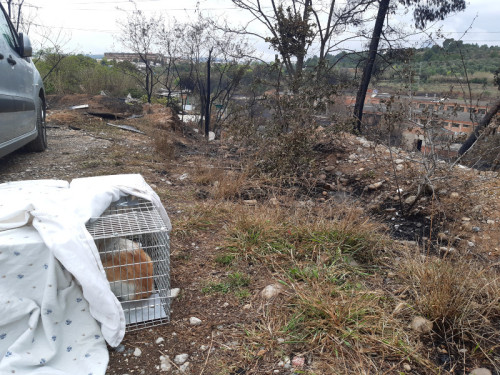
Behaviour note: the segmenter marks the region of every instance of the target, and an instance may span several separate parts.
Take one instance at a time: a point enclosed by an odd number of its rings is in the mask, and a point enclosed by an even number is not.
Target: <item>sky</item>
[[[29,34],[35,47],[44,42],[40,34],[49,32],[51,39],[58,39],[63,42],[65,51],[76,53],[93,54],[102,54],[106,52],[125,52],[123,47],[117,42],[120,21],[125,19],[127,13],[134,9],[133,4],[128,0],[25,0],[24,5],[27,17],[31,19],[32,25]],[[499,0],[469,0],[465,11],[453,15],[444,21],[438,23],[433,27],[434,31],[440,28],[444,37],[457,39],[462,38],[463,42],[492,45],[500,45],[500,7]],[[227,19],[233,24],[243,24],[251,20],[247,12],[236,8],[230,0],[136,0],[138,8],[151,15],[163,14],[166,19],[175,19],[182,22],[194,18],[197,2],[202,13],[216,19]],[[272,59],[275,53],[263,42],[253,40],[254,47],[264,59]],[[342,45],[346,48],[360,50],[366,42],[358,37]],[[412,25],[411,14],[394,16],[393,22]],[[408,43],[417,47],[421,45],[424,35],[410,36]],[[252,27],[259,32],[263,30],[254,22]],[[442,42],[442,38],[436,40]]]

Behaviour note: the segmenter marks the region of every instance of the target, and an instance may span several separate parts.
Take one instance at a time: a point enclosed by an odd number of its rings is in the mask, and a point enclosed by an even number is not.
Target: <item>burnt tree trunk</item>
[[[500,100],[498,100],[488,112],[484,116],[474,130],[469,136],[459,149],[458,154],[462,155],[469,150],[477,140],[481,131],[482,130],[487,127],[493,117],[500,109]]]
[[[209,54],[207,62],[207,89],[206,94],[205,115],[205,136],[208,140],[210,125],[210,105],[211,107],[210,98],[210,90],[211,92],[210,81],[211,61],[212,47],[209,51]]]
[[[353,114],[356,124],[355,126],[358,132],[361,133],[361,129],[363,110],[366,94],[370,81],[381,35],[385,19],[389,6],[390,0],[380,0],[379,8],[369,48],[368,58],[363,70],[362,78],[358,90]]]

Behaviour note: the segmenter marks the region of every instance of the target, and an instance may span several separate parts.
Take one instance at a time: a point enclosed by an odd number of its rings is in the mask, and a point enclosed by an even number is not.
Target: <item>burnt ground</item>
[[[165,125],[163,110],[146,110],[146,117],[127,122],[147,134],[138,134],[107,126],[105,119],[87,114],[85,110],[68,110],[67,106],[95,100],[94,112],[117,112],[128,115],[140,112],[117,104],[111,108],[98,99],[69,97],[55,99],[48,114],[49,149],[42,153],[26,153],[21,150],[0,160],[0,182],[36,179],[63,179],[69,181],[78,177],[125,173],[140,173],[159,195],[172,220],[174,228],[171,246],[171,287],[181,289],[180,296],[173,300],[170,324],[127,333],[119,350],[110,348],[109,374],[160,374],[160,356],[167,355],[172,359],[178,354],[189,353],[189,374],[210,374],[292,373],[293,369],[279,368],[274,344],[256,351],[244,338],[250,334],[246,331],[262,320],[262,302],[258,296],[260,291],[273,281],[273,275],[262,265],[250,264],[246,271],[251,278],[247,294],[221,293],[206,293],[206,286],[211,282],[224,280],[231,270],[216,261],[223,245],[224,215],[232,214],[222,209],[201,180],[200,165],[224,166],[222,173],[241,168],[240,159],[245,151],[219,141],[208,144],[190,128],[179,131],[180,124]],[[452,247],[459,251],[475,251],[478,257],[495,261],[500,255],[498,230],[500,219],[499,181],[496,175],[459,168],[446,178],[435,177],[436,199],[431,201],[429,194],[424,194],[413,204],[408,199],[418,191],[418,169],[417,156],[396,150],[391,154],[388,149],[346,134],[338,143],[325,136],[322,147],[320,169],[311,177],[310,190],[298,189],[289,195],[304,205],[327,205],[331,201],[345,201],[362,208],[367,216],[383,223],[393,238],[405,241],[415,241],[439,254],[441,247]],[[266,190],[249,182],[235,200],[255,199],[261,204],[267,204],[272,197]],[[171,131],[170,145],[175,145],[175,157],[164,157],[154,145],[157,130]],[[215,222],[197,215],[199,205],[212,206],[219,216]],[[191,326],[188,319],[193,316],[202,320],[201,326]],[[293,357],[294,353],[281,349],[279,354]],[[398,164],[398,183],[394,181],[394,169]],[[136,347],[142,351],[140,356],[132,355]],[[186,180],[179,179],[185,172],[190,176]]]

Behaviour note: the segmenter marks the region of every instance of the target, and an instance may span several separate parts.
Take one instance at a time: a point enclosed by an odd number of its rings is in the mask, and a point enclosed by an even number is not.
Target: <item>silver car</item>
[[[45,94],[42,80],[39,73],[31,60],[32,50],[31,44],[27,36],[16,32],[4,9],[0,3],[0,158],[5,155],[25,145],[31,151],[44,151],[47,147],[47,142],[45,122]]]

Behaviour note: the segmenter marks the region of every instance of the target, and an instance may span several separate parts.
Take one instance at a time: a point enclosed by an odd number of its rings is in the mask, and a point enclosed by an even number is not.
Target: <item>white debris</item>
[[[163,341],[164,343],[164,338],[162,337],[158,337],[160,338],[156,339],[155,343],[158,344],[162,343]]]
[[[190,325],[197,326],[197,325],[201,325],[202,321],[198,318],[194,317],[190,317]]]
[[[133,351],[133,355],[137,357],[141,356],[142,352],[139,348],[135,348],[134,353]]]
[[[172,367],[172,366],[170,362],[169,356],[165,355],[162,355],[160,358],[160,365],[161,371],[170,371]]]
[[[190,364],[191,363],[187,362],[185,363],[179,367],[179,369],[181,373],[185,373],[186,372],[188,367]]]
[[[174,288],[170,290],[170,298],[175,298],[179,295],[180,291],[180,288]]]
[[[183,353],[175,356],[174,361],[176,364],[180,365],[185,363],[189,357],[189,355],[185,353]]]
[[[188,178],[189,174],[187,173],[185,173],[181,175],[178,179],[181,181],[182,181]]]

